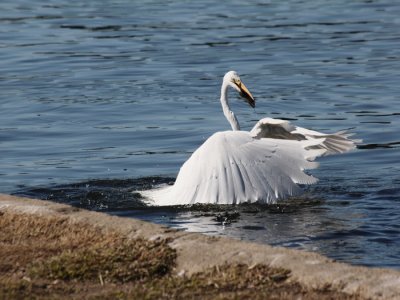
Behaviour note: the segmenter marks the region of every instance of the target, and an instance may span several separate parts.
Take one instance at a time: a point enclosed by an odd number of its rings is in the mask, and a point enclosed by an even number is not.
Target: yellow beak
[[[240,80],[239,82],[235,82],[235,83],[238,87],[240,91],[240,95],[244,98],[249,105],[254,108],[255,106],[255,100],[251,93],[250,92],[244,84]]]

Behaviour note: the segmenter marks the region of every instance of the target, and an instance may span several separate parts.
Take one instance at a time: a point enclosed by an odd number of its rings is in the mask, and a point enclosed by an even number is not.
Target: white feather
[[[230,86],[245,95],[250,105],[254,106],[254,99],[235,72],[231,71],[225,75],[221,89],[221,102],[224,114],[231,125],[232,131],[218,132],[214,134],[201,145],[182,166],[173,186],[166,186],[141,192],[143,196],[149,199],[154,205],[172,205],[201,203],[224,204],[236,204],[248,202],[274,203],[280,199],[300,194],[302,189],[296,184],[312,184],[318,181],[315,177],[306,174],[303,170],[317,168],[319,164],[313,161],[316,157],[327,154],[340,153],[353,149],[356,141],[348,139],[349,135],[345,132],[340,132],[333,134],[325,134],[295,126],[284,120],[265,118],[259,121],[250,132],[240,131],[240,126],[234,114],[230,109],[227,98],[227,90]]]
[[[266,138],[260,139],[253,138],[249,132],[237,131],[215,132],[202,146],[197,149],[181,168],[175,184],[162,189],[146,191],[143,195],[153,200],[155,205],[169,205],[203,203],[222,204],[236,204],[246,202],[274,203],[279,199],[300,194],[301,190],[296,184],[310,184],[315,183],[317,179],[304,173],[303,170],[317,167],[317,164],[311,161],[317,156],[322,154],[326,150],[306,150],[307,147],[314,146],[323,142],[323,140],[307,141],[283,140]]]

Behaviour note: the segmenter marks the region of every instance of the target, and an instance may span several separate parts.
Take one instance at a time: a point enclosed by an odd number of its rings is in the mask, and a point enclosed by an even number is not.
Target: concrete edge
[[[329,286],[337,290],[350,294],[357,294],[363,297],[378,299],[400,299],[400,272],[388,269],[360,267],[334,261],[319,254],[315,253],[240,241],[228,238],[206,236],[201,234],[178,231],[166,227],[135,219],[112,216],[107,214],[89,211],[62,204],[47,201],[24,198],[0,194],[0,212],[10,210],[15,212],[32,214],[44,216],[53,216],[66,217],[75,222],[85,222],[91,225],[98,226],[106,230],[116,230],[130,237],[142,237],[148,239],[169,238],[171,247],[176,249],[178,254],[176,272],[180,274],[191,274],[213,266],[228,263],[243,263],[249,265],[261,264],[288,269],[292,272],[292,278],[309,287],[315,288]]]

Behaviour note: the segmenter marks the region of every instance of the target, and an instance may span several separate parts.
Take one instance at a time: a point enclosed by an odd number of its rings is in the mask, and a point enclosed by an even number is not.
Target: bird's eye
[[[234,79],[233,82],[238,86],[242,85],[241,84],[241,81],[237,79]]]

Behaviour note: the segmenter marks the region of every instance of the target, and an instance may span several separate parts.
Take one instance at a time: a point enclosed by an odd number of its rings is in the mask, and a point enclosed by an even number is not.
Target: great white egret
[[[232,127],[232,131],[216,132],[201,145],[182,166],[180,170],[174,185],[163,187],[141,192],[143,196],[153,201],[154,205],[171,205],[200,203],[223,204],[237,204],[245,202],[275,203],[278,199],[301,194],[301,188],[296,184],[310,184],[317,183],[318,179],[303,172],[303,170],[316,168],[319,164],[312,160],[319,156],[346,152],[354,148],[357,141],[349,139],[349,134],[344,131],[331,134],[326,134],[292,125],[286,120],[264,118],[259,121],[250,132],[246,131],[241,131],[237,118],[230,108],[228,100],[228,88],[231,87],[240,93],[251,107],[255,107],[255,100],[238,75],[235,71],[229,71],[223,78],[220,100],[224,114]]]

